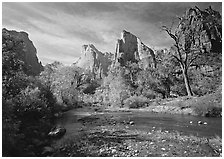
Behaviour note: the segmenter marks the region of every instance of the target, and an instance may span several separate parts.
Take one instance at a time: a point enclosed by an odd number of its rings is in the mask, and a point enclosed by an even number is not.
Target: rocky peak
[[[81,56],[74,64],[79,67],[89,71],[93,74],[95,78],[101,78],[107,75],[109,68],[109,67],[111,64],[111,58],[112,54],[110,53],[103,53],[96,49],[96,47],[92,44],[88,44],[90,45],[83,45],[82,47]]]
[[[142,65],[143,68],[152,67],[156,67],[156,62],[155,58],[154,51],[147,46],[137,37],[131,33],[125,30],[124,29],[121,33],[121,38],[117,40],[115,56],[115,64],[120,64],[121,66],[125,65],[128,61],[133,62],[137,62]]]
[[[19,32],[12,30],[10,31],[4,28],[3,27],[2,32],[3,38],[5,39],[6,45],[11,46],[9,45],[13,45],[13,43],[11,40],[11,38],[19,39],[19,40],[23,41],[23,46],[22,50],[25,54],[25,56],[24,57],[20,57],[24,62],[27,69],[26,73],[30,75],[37,75],[43,70],[43,66],[42,66],[41,62],[39,62],[37,55],[37,51],[33,43],[29,38],[29,37],[28,33],[24,32],[23,31]]]
[[[196,6],[188,9],[184,15],[180,18],[179,27],[179,32],[183,32],[184,36],[185,35],[185,31],[191,30],[191,32],[194,32],[193,47],[197,48],[201,48],[202,53],[203,52],[208,52],[212,51],[217,52],[221,52],[222,34],[222,19],[220,13],[214,10],[210,7],[202,11]],[[185,42],[183,39],[183,43]],[[190,27],[190,28],[187,27],[191,26]]]

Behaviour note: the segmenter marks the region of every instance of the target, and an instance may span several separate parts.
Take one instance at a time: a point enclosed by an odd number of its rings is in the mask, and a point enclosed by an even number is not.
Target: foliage
[[[214,93],[210,94],[197,98],[199,99],[193,100],[191,101],[191,105],[196,113],[196,114],[208,117],[221,117],[222,107],[222,96],[221,89],[219,89]]]
[[[74,67],[64,66],[62,64],[55,62],[53,64],[47,65],[45,70],[41,73],[40,78],[44,84],[45,83],[46,83],[56,98],[59,105],[60,104],[64,104],[69,106],[72,105],[76,104],[77,100],[77,92],[78,92],[76,88],[77,88],[79,77],[80,79],[80,74],[78,69]]]
[[[222,98],[221,87],[220,87],[213,93],[209,94],[199,97],[185,98],[187,99],[178,102],[178,106],[182,108],[189,108],[193,109],[194,113],[197,115],[209,117],[221,117],[222,107]]]
[[[214,70],[210,67],[201,67],[203,68],[194,69],[189,71],[189,76],[191,77],[192,85],[192,90],[194,93],[195,94],[200,96],[208,94],[213,93],[220,87],[221,83],[221,69]]]
[[[46,140],[46,135],[50,128],[53,123],[53,114],[55,111],[55,100],[49,88],[38,80],[36,77],[28,76],[29,69],[28,69],[23,60],[24,56],[24,44],[22,40],[8,34],[3,29],[2,52],[2,113],[3,113],[2,117],[3,151],[3,156],[35,156],[40,153],[42,145],[35,143],[34,141]]]
[[[42,147],[46,145],[47,132],[49,131],[54,121],[54,114],[66,107],[78,108],[82,102],[91,103],[100,103],[105,106],[136,108],[141,108],[147,106],[152,103],[152,99],[165,98],[170,97],[171,91],[180,95],[191,95],[193,94],[201,96],[187,99],[178,103],[181,108],[192,107],[196,114],[206,116],[221,116],[221,76],[222,72],[221,43],[221,30],[222,26],[220,14],[210,8],[202,11],[198,7],[189,9],[187,13],[179,19],[179,24],[174,32],[170,28],[164,27],[164,29],[174,41],[174,46],[169,50],[157,51],[156,58],[156,68],[143,69],[138,63],[127,62],[124,66],[111,67],[107,77],[102,80],[95,79],[91,73],[74,66],[64,66],[61,62],[56,62],[46,65],[43,71],[39,77],[33,77],[29,76],[29,68],[24,62],[24,44],[22,40],[14,36],[9,35],[3,28],[2,43],[2,114],[3,156],[35,156],[40,155]]]
[[[124,78],[123,79],[123,75],[124,69],[122,68],[117,69],[119,70],[113,70],[115,71],[110,73],[112,74],[107,75],[109,76],[105,78],[104,84],[107,90],[107,99],[111,105],[111,106],[120,107],[118,106],[122,107],[123,103],[123,101],[129,97],[131,93],[130,87],[128,87],[128,86]]]
[[[221,53],[221,15],[216,11],[215,11],[210,7],[204,11],[202,11],[196,7],[195,8],[191,8],[187,11],[185,15],[179,18],[179,23],[176,29],[172,32],[172,27],[170,28],[163,26],[163,28],[167,33],[174,41],[174,45],[172,48],[172,55],[178,62],[181,69],[185,84],[188,96],[192,96],[192,92],[189,79],[188,71],[191,66],[197,66],[205,65],[207,60],[210,55],[219,54]]]
[[[147,107],[151,102],[149,99],[143,96],[139,96],[133,95],[135,96],[132,96],[128,98],[125,100],[124,101],[124,107],[129,108],[138,108]]]
[[[100,86],[100,81],[94,79],[92,75],[90,73],[75,66],[64,66],[59,62],[54,62],[54,63],[46,65],[44,71],[41,73],[40,78],[42,82],[49,86],[50,89],[54,95],[57,100],[57,103],[64,106],[66,108],[72,108],[79,107],[78,103],[84,99],[82,98],[88,94],[94,94],[96,89]]]
[[[149,69],[139,72],[138,77],[138,86],[139,94],[141,94],[149,98],[154,98],[162,96],[162,98],[169,96],[170,89],[170,85],[171,83],[170,79],[162,76],[162,74],[159,74],[156,70],[149,68]]]
[[[31,142],[35,140],[42,140],[47,137],[45,136],[50,129],[53,122],[53,115],[55,111],[55,100],[52,94],[48,88],[40,83],[36,78],[30,78],[27,83],[26,89],[21,89],[19,93],[13,97],[9,98],[3,98],[3,132],[4,138],[3,143],[9,146],[3,148],[3,156],[26,156],[28,152],[40,153],[40,148],[36,147],[37,145]],[[34,145],[32,149],[28,149],[27,145]]]
[[[94,99],[99,101],[106,105],[109,105],[113,107],[122,107],[123,105],[123,101],[128,98],[131,94],[131,87],[125,78],[125,68],[123,67],[116,67],[118,68],[113,68],[108,74],[108,76],[103,79],[103,83],[102,86],[97,89],[94,96]]]

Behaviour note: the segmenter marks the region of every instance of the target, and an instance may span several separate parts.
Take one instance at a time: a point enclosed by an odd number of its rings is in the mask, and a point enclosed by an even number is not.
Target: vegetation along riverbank
[[[221,120],[222,116],[222,27],[221,2],[185,3],[79,3],[34,3],[22,3],[18,4],[3,2],[3,27],[18,28],[25,31],[2,29],[2,157],[38,157],[49,156],[53,157],[84,156],[127,156],[157,156],[162,157],[171,156],[222,156]],[[113,47],[112,43],[116,44],[112,52],[108,51]],[[101,48],[104,52],[97,49]]]

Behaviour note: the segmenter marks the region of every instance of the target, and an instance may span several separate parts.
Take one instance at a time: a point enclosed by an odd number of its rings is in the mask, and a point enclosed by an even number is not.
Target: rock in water
[[[45,155],[43,156],[47,155],[51,155],[54,151],[55,150],[51,147],[46,146],[46,147],[43,148],[42,155]]]
[[[144,69],[148,68],[149,67],[156,67],[156,61],[154,51],[148,47],[143,43],[141,41],[139,38],[127,31],[123,30],[123,31],[121,34],[121,39],[118,39],[116,46],[115,59],[115,65],[118,64],[119,64],[122,66],[124,66],[128,61],[133,62],[137,62],[141,64]]]
[[[56,127],[52,128],[52,129],[48,134],[48,136],[56,138],[60,138],[61,137],[66,133],[66,129],[61,127]]]
[[[26,56],[21,57],[19,57],[25,64],[26,69],[25,73],[29,75],[39,75],[39,73],[43,70],[43,66],[42,66],[41,62],[38,61],[37,52],[37,51],[33,43],[29,38],[28,34],[25,32],[19,32],[12,30],[10,31],[4,28],[2,30],[2,37],[8,47],[13,47],[14,44],[13,43],[12,39],[18,39],[22,41],[23,41],[23,47],[21,51],[23,51],[25,55]],[[20,56],[20,54],[18,55]]]
[[[203,124],[203,122],[202,121],[198,121],[198,124]]]
[[[130,125],[134,125],[134,121],[130,121],[129,123]]]
[[[113,54],[109,53],[103,53],[96,49],[94,45],[92,44],[88,44],[90,45],[83,45],[82,48],[82,53],[81,57],[73,64],[75,65],[86,70],[90,71],[94,76],[94,78],[100,78],[100,79],[107,75],[108,71],[112,61],[111,59],[112,59]]]

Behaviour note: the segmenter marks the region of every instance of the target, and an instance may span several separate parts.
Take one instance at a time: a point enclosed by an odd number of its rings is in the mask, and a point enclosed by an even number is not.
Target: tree
[[[221,46],[221,32],[222,28],[221,19],[221,15],[216,11],[215,11],[210,7],[204,11],[201,11],[198,7],[194,7],[189,9],[184,16],[180,17],[177,27],[173,32],[172,25],[169,29],[166,25],[162,27],[165,32],[174,40],[174,45],[171,49],[173,59],[174,58],[177,60],[182,71],[183,76],[186,89],[188,96],[192,96],[193,94],[191,89],[189,80],[188,71],[189,67],[202,65],[206,63],[206,56],[210,55],[215,52],[220,52],[221,50],[216,48]]]
[[[29,156],[29,153],[33,155],[41,154],[42,149],[40,145],[35,145],[34,141],[46,141],[47,133],[50,130],[53,118],[53,112],[55,105],[55,100],[50,90],[35,77],[29,75],[29,70],[24,61],[24,43],[21,39],[16,36],[10,36],[3,28],[2,35],[2,129],[3,141],[2,139],[3,147],[2,151],[4,156]],[[31,153],[35,152],[35,154]]]

